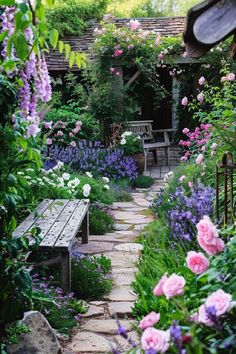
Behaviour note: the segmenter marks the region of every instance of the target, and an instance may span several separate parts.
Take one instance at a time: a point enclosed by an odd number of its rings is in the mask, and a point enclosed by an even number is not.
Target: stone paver
[[[83,319],[80,325],[75,329],[72,337],[64,349],[65,354],[83,354],[110,353],[116,350],[123,354],[131,348],[127,341],[117,334],[118,324],[116,320],[117,318],[121,320],[121,325],[125,326],[130,338],[135,342],[140,343],[140,339],[137,334],[133,329],[136,323],[132,323],[132,310],[136,296],[132,290],[131,285],[135,278],[136,265],[143,248],[141,244],[135,242],[140,233],[153,218],[152,214],[148,212],[150,202],[153,197],[163,186],[163,180],[160,179],[148,190],[139,189],[132,193],[133,201],[129,202],[117,202],[112,205],[113,215],[115,219],[114,232],[107,233],[106,235],[91,235],[87,245],[79,244],[79,251],[87,254],[99,256],[103,254],[111,260],[112,268],[113,287],[110,293],[106,295],[102,301],[92,301],[88,304],[89,308],[87,313],[83,315]],[[155,167],[158,178],[168,169],[164,166]],[[153,171],[151,170],[146,174],[153,176]],[[139,353],[139,347],[136,352]]]

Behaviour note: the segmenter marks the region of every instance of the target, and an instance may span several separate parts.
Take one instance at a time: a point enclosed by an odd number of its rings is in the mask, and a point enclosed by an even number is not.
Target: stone
[[[121,210],[124,212],[130,212],[141,213],[147,210],[146,209],[146,208],[140,206],[139,208],[139,206],[135,206],[135,207],[127,209],[125,208]]]
[[[148,224],[142,224],[138,225],[135,225],[135,229],[134,227],[135,231],[141,231],[139,232],[143,231]]]
[[[93,241],[86,244],[80,244],[79,247],[79,252],[86,254],[91,254],[102,253],[112,251],[114,245],[112,243],[108,242],[99,242]]]
[[[95,317],[104,315],[104,308],[100,306],[90,305],[88,311],[84,314],[83,315],[84,318]]]
[[[150,204],[146,199],[142,198],[135,198],[135,203],[141,206],[146,207],[148,208],[150,205]]]
[[[82,331],[84,332],[78,332],[73,338],[71,342],[68,346],[68,349],[74,352],[79,353],[89,353],[87,352],[96,353],[109,353],[113,350],[117,348],[117,345],[112,341],[107,339],[102,336],[95,333],[90,332],[86,332]]]
[[[20,339],[18,343],[7,346],[7,353],[12,354],[62,354],[62,350],[58,340],[54,331],[44,316],[40,312],[36,311],[29,311],[24,314],[24,317],[21,322],[29,327],[30,331],[27,333],[21,334]]]
[[[139,254],[142,249],[143,251],[143,245],[136,243],[123,243],[125,244],[121,244],[114,247],[117,251],[128,252],[133,253],[137,253]]]
[[[112,268],[134,268],[135,266],[135,264],[138,260],[138,255],[136,254],[123,254],[119,252],[108,252],[110,253],[106,253],[106,257],[107,257],[111,260]]]
[[[117,286],[115,287],[113,287],[111,291],[108,295],[105,296],[106,299],[110,301],[117,301],[126,302],[135,301],[136,299],[136,295],[134,294],[129,286],[120,286],[122,287]]]
[[[114,319],[110,319],[94,320],[92,319],[88,321],[83,325],[81,327],[82,330],[90,331],[92,332],[113,335],[117,333],[118,325],[116,320]],[[125,327],[127,331],[131,331],[132,329],[132,324],[130,321],[124,320],[122,322],[121,320],[121,325]]]
[[[125,224],[115,223],[113,226],[113,230],[118,231],[126,231],[130,229],[130,225]]]
[[[108,306],[108,308],[110,316],[116,316],[119,318],[129,317],[133,314],[132,313],[133,302],[111,302]]]
[[[114,337],[119,346],[120,350],[121,350],[127,353],[128,351],[132,349],[131,345],[129,343],[126,339],[119,335],[117,335]],[[140,346],[140,338],[137,332],[135,331],[133,331],[128,334],[129,338],[130,339],[135,343]],[[135,349],[135,354],[137,353]]]
[[[135,204],[131,202],[114,202],[112,205],[112,209],[118,209],[127,208],[131,208],[135,206]]]
[[[129,285],[134,281],[135,277],[135,273],[133,272],[128,272],[124,273],[112,273],[114,285],[116,286],[120,286]]]
[[[141,215],[139,216],[140,215],[136,215],[135,218],[125,220],[124,222],[127,224],[136,225],[147,223],[149,223],[151,220],[148,218]]]
[[[104,301],[92,301],[90,302],[89,303],[89,304],[97,306],[104,306],[108,303]]]

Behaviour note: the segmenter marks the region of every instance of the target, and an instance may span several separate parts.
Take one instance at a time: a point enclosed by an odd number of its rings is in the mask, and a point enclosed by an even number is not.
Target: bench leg
[[[147,169],[147,159],[148,149],[144,149],[144,153],[145,161],[144,171],[148,170]]]
[[[168,146],[166,150],[167,156],[167,166],[169,166],[170,162],[170,149]]]
[[[70,291],[71,287],[71,263],[70,252],[68,251],[64,252],[61,252],[61,269],[62,287],[63,291],[66,292]]]
[[[88,214],[86,214],[82,223],[82,242],[83,244],[87,244],[88,243],[89,233],[89,212],[86,213]]]

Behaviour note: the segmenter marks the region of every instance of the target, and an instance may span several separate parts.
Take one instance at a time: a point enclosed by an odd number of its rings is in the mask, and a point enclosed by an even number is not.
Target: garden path
[[[135,273],[135,262],[138,260],[142,247],[136,240],[145,225],[152,221],[153,217],[149,209],[150,202],[153,198],[153,194],[157,192],[163,187],[164,183],[163,179],[158,179],[149,190],[138,189],[132,194],[133,202],[117,202],[112,205],[113,213],[116,221],[113,233],[108,233],[102,236],[91,235],[88,244],[84,245],[79,245],[79,251],[85,254],[96,255],[103,254],[111,260],[112,266],[113,286],[111,292],[105,297],[103,301],[94,301],[90,302],[88,312],[83,316],[83,320],[74,331],[71,340],[65,344],[65,354],[111,353],[114,349],[120,352],[124,352],[130,348],[130,344],[119,335],[116,334],[118,328],[117,319],[124,325],[131,339],[138,342],[137,333],[133,329],[134,323],[132,320],[132,307],[136,297],[131,288],[131,284],[134,279]]]

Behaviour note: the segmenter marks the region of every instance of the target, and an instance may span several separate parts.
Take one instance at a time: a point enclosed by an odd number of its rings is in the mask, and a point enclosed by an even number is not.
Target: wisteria
[[[59,160],[66,164],[71,163],[74,168],[83,172],[90,171],[95,176],[106,176],[115,180],[119,180],[123,178],[127,178],[133,181],[137,176],[137,167],[133,158],[128,156],[124,156],[123,150],[119,149],[106,148],[99,142],[88,142],[81,140],[76,148],[70,146],[66,148],[61,148],[55,145],[47,149],[48,156],[51,161],[49,164],[53,164],[53,160],[55,161]]]

